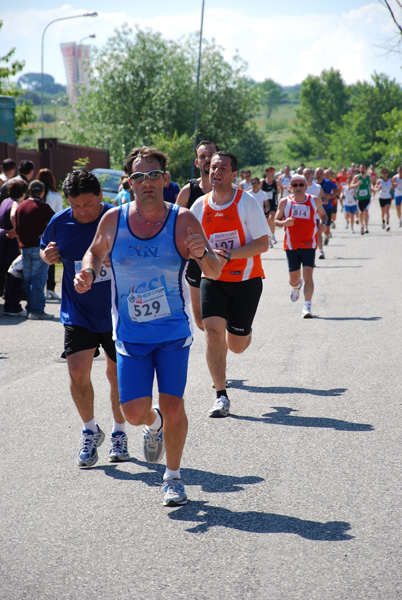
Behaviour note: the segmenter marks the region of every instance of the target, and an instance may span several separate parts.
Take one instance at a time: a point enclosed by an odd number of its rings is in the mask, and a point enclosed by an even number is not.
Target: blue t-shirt
[[[123,188],[117,195],[115,199],[115,202],[116,200],[118,206],[122,206],[121,205],[126,203],[130,203],[131,199],[130,191]]]
[[[180,189],[177,183],[173,182],[170,182],[169,186],[163,188],[164,201],[166,201],[174,204],[176,201],[176,196],[180,193]]]
[[[110,209],[115,208],[111,205],[104,203],[104,207],[100,216],[93,222],[84,224],[77,221],[73,216],[72,209],[68,208],[57,214],[52,218],[43,234],[40,245],[42,250],[52,241],[56,243],[63,264],[62,295],[60,314],[60,319],[63,324],[81,326],[97,333],[112,331],[111,308],[111,269],[102,266],[101,273],[89,291],[82,294],[77,293],[74,288],[74,279],[76,272],[81,271],[81,262],[84,255],[94,238],[101,217]]]
[[[332,181],[328,179],[324,178],[320,184],[325,194],[330,194],[337,189],[337,184]],[[332,200],[328,198],[325,204],[323,199],[322,203],[324,210],[328,210],[333,207],[332,206]]]

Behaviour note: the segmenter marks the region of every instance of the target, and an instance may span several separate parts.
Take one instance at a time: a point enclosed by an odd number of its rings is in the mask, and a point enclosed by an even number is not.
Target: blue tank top
[[[114,281],[112,288],[112,315],[114,339],[123,342],[142,344],[151,344],[184,339],[184,346],[192,342],[192,327],[189,306],[189,293],[184,277],[187,261],[179,253],[175,243],[176,222],[179,209],[178,205],[169,205],[167,218],[161,230],[153,238],[144,239],[136,237],[131,230],[128,221],[130,203],[119,207],[118,225],[110,257]]]

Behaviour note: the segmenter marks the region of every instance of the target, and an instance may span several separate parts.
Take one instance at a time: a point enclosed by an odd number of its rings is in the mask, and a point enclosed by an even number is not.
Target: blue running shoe
[[[94,465],[98,460],[98,454],[97,449],[103,442],[105,438],[104,432],[97,426],[97,432],[95,433],[91,430],[82,430],[82,447],[79,452],[77,461],[79,467],[89,467]]]
[[[128,441],[126,433],[121,431],[111,433],[111,438],[112,447],[109,453],[109,462],[121,462],[129,460],[130,456],[128,451],[127,446]]]

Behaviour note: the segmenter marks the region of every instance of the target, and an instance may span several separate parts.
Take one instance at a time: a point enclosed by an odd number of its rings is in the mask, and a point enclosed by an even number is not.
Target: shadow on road
[[[204,492],[213,493],[230,493],[243,491],[245,485],[251,485],[263,482],[263,478],[255,476],[248,476],[240,477],[229,475],[223,475],[206,471],[188,468],[181,468],[181,474],[187,485],[199,485]],[[147,469],[149,471],[135,473],[119,470],[118,464],[98,465],[90,470],[103,470],[107,476],[120,480],[141,481],[152,487],[160,487],[165,469],[164,465],[148,463],[131,457],[130,462]]]
[[[313,315],[315,319],[325,320],[336,321],[378,321],[382,319],[382,317],[321,317],[317,315]]]
[[[227,387],[262,393],[279,394],[309,394],[317,396],[326,396],[335,397],[340,396],[346,392],[347,388],[338,388],[326,390],[318,390],[307,388],[285,387],[262,387],[245,385],[244,382],[249,380],[230,379]]]
[[[366,431],[374,431],[374,426],[367,424],[353,423],[336,419],[317,417],[302,417],[291,415],[290,412],[298,412],[297,410],[286,407],[271,407],[277,412],[271,413],[266,413],[260,417],[242,416],[231,414],[229,418],[257,422],[263,422],[269,424],[290,426],[299,427],[322,428],[327,428],[342,431],[355,431],[359,432]]]
[[[213,527],[220,526],[252,533],[291,533],[307,539],[319,541],[344,541],[353,539],[353,536],[346,533],[350,528],[350,523],[339,521],[332,521],[324,523],[306,520],[278,514],[249,511],[245,512],[236,512],[220,507],[209,506],[206,501],[191,501],[168,515],[173,520],[199,523],[186,530],[192,533],[204,533]]]

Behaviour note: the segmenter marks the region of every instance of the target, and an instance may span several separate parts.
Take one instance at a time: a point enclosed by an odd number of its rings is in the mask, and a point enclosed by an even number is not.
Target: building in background
[[[69,97],[70,103],[75,103],[78,97],[78,84],[88,87],[88,71],[90,55],[90,45],[79,44],[78,45],[74,42],[60,44],[61,50],[64,60],[67,84],[67,92]]]

